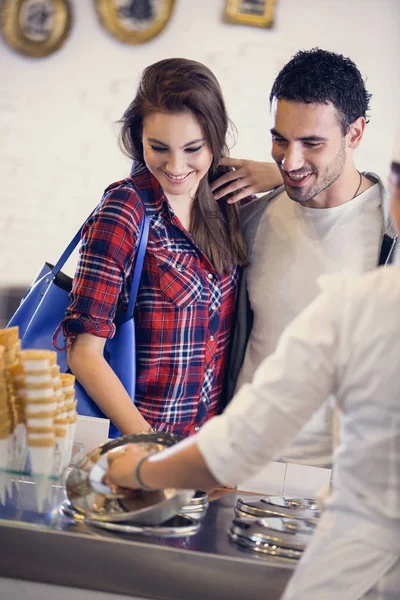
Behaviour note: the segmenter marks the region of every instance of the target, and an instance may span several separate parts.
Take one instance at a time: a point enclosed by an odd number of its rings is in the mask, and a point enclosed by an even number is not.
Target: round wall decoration
[[[173,10],[175,4],[175,0],[95,0],[96,10],[102,24],[112,35],[124,43],[133,44],[141,44],[150,40],[159,34],[165,27],[171,18]]]
[[[48,56],[57,50],[63,43],[69,34],[72,18],[71,6],[68,0],[3,0],[1,7],[1,18],[0,22],[2,34],[7,44],[15,50],[27,56],[37,58]]]

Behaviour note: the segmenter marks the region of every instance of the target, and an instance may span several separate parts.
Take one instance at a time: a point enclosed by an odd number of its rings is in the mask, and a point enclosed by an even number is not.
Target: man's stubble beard
[[[340,176],[343,172],[346,160],[346,150],[345,137],[342,140],[341,146],[333,162],[326,168],[324,173],[319,172],[312,169],[312,172],[319,175],[309,189],[293,188],[288,187],[285,185],[286,192],[290,199],[301,204],[312,200],[317,196],[329,188]]]

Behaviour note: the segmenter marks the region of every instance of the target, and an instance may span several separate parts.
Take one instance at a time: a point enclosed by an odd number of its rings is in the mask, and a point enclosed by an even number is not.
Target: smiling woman
[[[201,181],[207,173],[212,163],[212,154],[198,121],[191,112],[173,113],[174,114],[156,112],[149,115],[144,119],[143,128],[143,153],[145,164],[149,170],[160,183],[168,200],[184,227],[189,231],[191,207]]]
[[[217,164],[227,152],[225,140],[229,122],[219,84],[209,69],[200,63],[183,59],[168,59],[149,66],[143,73],[135,97],[121,119],[120,144],[125,153],[135,161],[130,177],[110,185],[106,190],[101,202],[83,228],[81,254],[71,293],[71,302],[62,324],[69,346],[68,356],[70,368],[91,397],[122,433],[136,433],[149,428],[186,435],[193,433],[207,420],[219,412],[221,395],[240,266],[246,263],[244,243],[239,229],[238,206],[213,200],[211,183],[228,169]],[[149,239],[135,308],[137,376],[134,404],[103,356],[106,339],[114,336],[117,309],[126,311],[136,254],[140,227],[144,209],[149,217]]]

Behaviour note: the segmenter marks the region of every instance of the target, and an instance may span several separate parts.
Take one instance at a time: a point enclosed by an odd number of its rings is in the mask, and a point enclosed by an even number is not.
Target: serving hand
[[[140,489],[139,483],[135,477],[135,473],[137,465],[142,458],[148,454],[148,452],[134,444],[128,444],[121,449],[118,448],[107,453],[108,463],[108,468],[104,476],[103,480],[105,484],[111,487],[135,489]]]

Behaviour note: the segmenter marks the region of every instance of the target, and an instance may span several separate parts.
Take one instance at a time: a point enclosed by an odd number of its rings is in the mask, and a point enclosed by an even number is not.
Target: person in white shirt
[[[394,600],[399,598],[400,582],[400,387],[399,366],[400,344],[400,266],[393,265],[361,275],[330,275],[319,278],[320,294],[292,323],[281,336],[275,352],[264,360],[255,372],[251,383],[245,383],[223,413],[206,423],[198,434],[160,453],[150,456],[131,444],[122,451],[110,455],[106,482],[133,489],[187,488],[211,490],[218,485],[234,486],[256,473],[291,441],[308,420],[323,404],[329,394],[333,394],[341,416],[340,444],[336,452],[332,494],[328,500],[316,531],[283,595],[283,600]],[[392,169],[391,215],[400,231],[400,137]]]
[[[389,261],[400,261],[400,245],[396,245],[394,231],[383,210],[383,188],[377,176],[368,173],[362,174],[356,168],[353,155],[362,139],[366,123],[370,96],[359,71],[354,63],[341,55],[317,49],[297,53],[281,71],[274,82],[270,96],[272,119],[272,154],[285,183],[265,197],[256,199],[241,207],[241,221],[247,247],[249,264],[242,279],[230,360],[227,369],[225,404],[246,383],[250,381],[264,357],[274,351],[279,337],[286,327],[318,294],[317,279],[320,275],[334,273],[363,273]],[[283,455],[283,461],[330,468],[332,459],[332,398],[328,400]],[[215,198],[219,198],[240,188],[237,199],[267,187],[268,177],[275,178],[269,166],[256,162],[225,159],[224,164],[238,168],[214,183],[214,188],[228,184]]]

